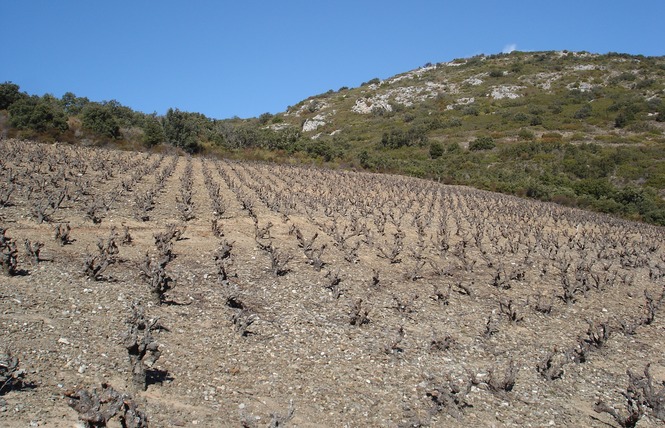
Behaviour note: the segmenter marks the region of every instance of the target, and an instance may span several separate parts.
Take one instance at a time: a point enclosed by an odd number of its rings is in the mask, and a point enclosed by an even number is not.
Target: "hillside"
[[[142,114],[113,101],[97,103],[67,92],[61,99],[46,95],[39,97],[21,93],[17,85],[0,84],[0,136],[157,150],[165,143],[188,152],[214,154],[228,158],[325,165],[329,167],[402,174],[547,201],[665,226],[665,57],[561,51],[557,52],[525,52],[475,57],[433,64],[382,80],[374,78],[356,88],[342,88],[308,98],[278,114],[264,114],[257,118],[215,120],[198,113],[170,109],[164,116]]]
[[[150,426],[256,427],[379,426],[564,426],[568,427],[663,426],[665,260],[664,229],[552,204],[408,177],[179,155],[175,152],[155,154],[6,139],[0,142],[0,261],[0,426],[72,427],[80,417],[98,425],[112,416],[109,425]]]
[[[304,100],[273,119],[281,129],[287,123],[320,143],[307,149],[326,158],[370,170],[396,172],[572,205],[662,223],[665,182],[664,154],[665,150],[665,59],[615,54],[602,55],[563,51],[501,54],[456,60],[448,63],[431,64],[384,80],[372,79],[358,88],[344,88]],[[631,197],[621,191],[651,188],[648,198],[657,205],[648,209],[629,206]]]

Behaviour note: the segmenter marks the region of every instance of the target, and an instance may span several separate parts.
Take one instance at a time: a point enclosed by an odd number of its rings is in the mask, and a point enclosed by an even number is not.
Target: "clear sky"
[[[215,0],[108,0],[0,0],[0,25],[3,37],[0,53],[0,82],[12,81],[31,94],[50,93],[58,97],[68,91],[98,101],[114,99],[136,110],[164,114],[169,107],[204,114],[212,118],[253,117],[265,112],[277,113],[309,96],[346,86],[353,87],[375,77],[384,78],[425,65],[483,53],[490,54],[512,49],[524,51],[559,50],[665,55],[665,0],[476,0],[281,0],[247,0],[237,1]]]

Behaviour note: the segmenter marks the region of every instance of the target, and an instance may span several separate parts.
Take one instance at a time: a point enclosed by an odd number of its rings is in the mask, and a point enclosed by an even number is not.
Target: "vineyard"
[[[0,140],[0,264],[0,425],[70,427],[80,421],[87,426],[252,426],[661,426],[665,418],[665,258],[664,229],[564,207],[406,177],[155,153],[127,152],[58,144],[46,145],[15,140]]]

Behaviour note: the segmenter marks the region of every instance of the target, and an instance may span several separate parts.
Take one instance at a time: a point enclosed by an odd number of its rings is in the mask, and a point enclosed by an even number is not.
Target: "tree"
[[[70,92],[66,92],[62,97],[60,101],[61,105],[65,112],[69,115],[76,115],[80,114],[82,110],[86,105],[90,103],[89,99],[86,97],[77,97],[74,93]]]
[[[167,112],[164,122],[164,132],[168,143],[181,148],[189,153],[199,152],[201,148],[198,141],[198,125],[195,118],[192,114],[175,109],[170,108]]]
[[[30,129],[39,132],[43,132],[53,130],[62,132],[68,129],[67,119],[65,114],[57,100],[53,96],[45,95],[42,97],[33,96],[19,99],[10,105],[8,110],[10,114],[10,124],[16,128],[21,129]]]
[[[105,137],[116,138],[120,138],[120,127],[110,108],[104,105],[97,103],[89,103],[83,110],[81,120],[83,127]]]
[[[111,113],[120,127],[124,127],[139,126],[142,121],[142,114],[135,112],[130,108],[122,105],[122,104],[115,100],[111,100],[109,101],[104,101],[100,104],[103,106]]]
[[[19,86],[11,82],[8,81],[0,85],[0,110],[4,110],[9,108],[13,103],[23,98],[26,98],[27,96],[19,91]]]
[[[143,142],[145,145],[150,147],[165,141],[165,135],[163,126],[159,119],[153,115],[150,115],[145,118],[145,121],[142,128],[144,132],[143,137]]]

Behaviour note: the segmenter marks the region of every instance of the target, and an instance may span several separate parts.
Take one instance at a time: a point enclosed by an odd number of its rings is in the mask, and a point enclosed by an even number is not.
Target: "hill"
[[[319,143],[306,149],[328,159],[374,171],[395,172],[545,200],[643,219],[661,224],[665,179],[663,165],[665,117],[665,59],[615,54],[602,55],[564,51],[502,54],[457,60],[448,63],[428,64],[418,69],[383,80],[373,79],[358,88],[344,88],[307,99],[274,118],[280,128],[286,122]],[[621,192],[647,189],[648,199],[655,203],[651,214],[630,204]]]
[[[152,426],[529,426],[661,426],[663,421],[665,261],[663,228],[541,202],[408,177],[179,155],[175,152],[154,154],[9,140],[1,140],[0,259],[0,425],[71,427],[79,417],[98,425],[112,416],[111,426],[144,426],[146,417]]]
[[[665,136],[665,58],[611,53],[563,52],[523,52],[468,58],[425,66],[384,80],[372,79],[357,88],[342,88],[308,98],[278,114],[264,114],[257,118],[218,120],[172,108],[163,116],[141,114],[114,101],[98,103],[69,93],[58,99],[47,95],[39,97],[21,93],[19,87],[6,82],[0,89],[0,131],[8,137],[135,148],[157,148],[164,142],[192,153],[216,154],[229,158],[325,165],[329,167],[395,173],[463,185],[598,211],[655,224],[665,225]]]

